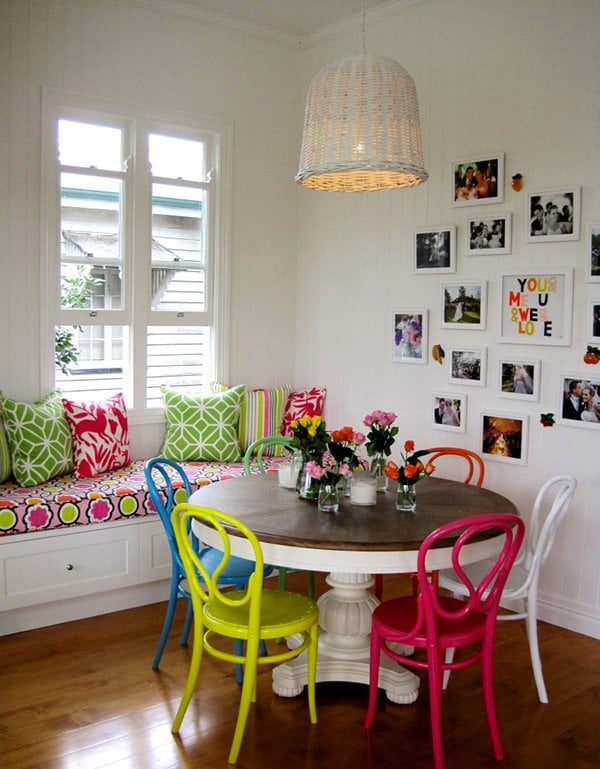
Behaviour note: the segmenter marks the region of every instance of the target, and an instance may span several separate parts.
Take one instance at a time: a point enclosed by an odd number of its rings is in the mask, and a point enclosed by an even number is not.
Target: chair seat
[[[402,640],[401,636],[406,635],[408,639],[407,644],[420,648],[426,648],[428,642],[424,624],[422,632],[414,635],[410,632],[414,630],[417,620],[417,600],[412,596],[405,596],[386,601],[378,606],[373,613],[373,622],[377,622],[382,635],[391,640],[397,640],[390,638],[398,633],[398,640]],[[438,631],[438,645],[443,648],[452,648],[478,642],[484,633],[485,616],[482,612],[472,611],[465,618],[448,620],[438,616],[436,624]],[[439,604],[444,611],[457,612],[464,608],[464,601],[454,598],[439,596]]]
[[[260,638],[265,639],[277,638],[283,635],[291,635],[306,629],[318,619],[319,610],[317,604],[306,596],[286,591],[264,589],[261,595]],[[226,605],[219,601],[209,600],[203,608],[205,626],[210,629],[218,628],[220,634],[228,635],[235,638],[246,638],[248,633],[249,618],[248,603],[238,606]],[[233,600],[244,595],[245,591],[236,590],[226,594]]]

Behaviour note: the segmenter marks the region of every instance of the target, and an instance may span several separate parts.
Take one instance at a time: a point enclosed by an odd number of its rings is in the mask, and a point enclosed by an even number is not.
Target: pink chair
[[[444,768],[441,727],[442,683],[444,670],[461,669],[481,661],[482,686],[487,721],[495,758],[500,761],[504,757],[495,709],[493,691],[493,646],[499,601],[511,568],[523,541],[525,529],[523,521],[516,515],[499,514],[465,518],[438,528],[426,538],[419,549],[417,565],[420,594],[391,599],[382,603],[373,611],[371,636],[369,697],[365,728],[371,728],[376,709],[380,659],[381,652],[405,666],[428,671],[429,681],[431,727],[435,769]],[[440,596],[430,579],[432,548],[445,546],[439,541],[452,539],[452,566],[466,587],[468,596],[466,600]],[[505,535],[500,552],[491,562],[490,567],[478,584],[472,584],[461,566],[468,558],[463,548],[494,530]],[[426,657],[407,657],[389,647],[392,642],[426,651]],[[474,647],[460,660],[447,662],[443,659],[447,648]]]

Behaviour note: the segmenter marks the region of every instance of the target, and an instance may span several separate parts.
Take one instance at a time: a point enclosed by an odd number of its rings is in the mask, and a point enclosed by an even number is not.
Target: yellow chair
[[[186,503],[176,506],[172,513],[172,523],[188,582],[193,607],[194,627],[193,649],[188,676],[180,704],[172,726],[172,733],[178,733],[198,680],[203,650],[219,659],[244,666],[244,675],[237,721],[228,760],[232,764],[237,762],[251,703],[256,701],[257,665],[281,663],[298,656],[306,650],[308,667],[308,702],[311,723],[317,723],[315,693],[317,659],[319,610],[317,604],[309,598],[290,592],[263,588],[263,556],[261,547],[255,535],[243,522],[223,512]],[[244,540],[245,554],[255,562],[255,568],[245,590],[223,590],[218,580],[231,556],[230,532],[238,540]],[[187,535],[188,526],[195,521],[206,524],[217,532],[220,542],[217,547],[223,554],[221,561],[213,572],[209,573],[193,548]],[[259,642],[299,634],[302,640],[296,648],[261,657],[259,653]],[[215,635],[245,641],[245,653],[228,652],[213,645]]]
[[[266,473],[263,461],[263,453],[270,447],[275,447],[280,446],[292,450],[291,441],[291,437],[281,436],[268,436],[256,440],[252,444],[248,446],[243,458],[244,474],[250,476],[253,457],[260,473]],[[285,590],[287,586],[287,577],[288,569],[278,565],[278,579],[279,589]],[[308,572],[308,595],[311,599],[315,597],[315,577],[314,572]]]

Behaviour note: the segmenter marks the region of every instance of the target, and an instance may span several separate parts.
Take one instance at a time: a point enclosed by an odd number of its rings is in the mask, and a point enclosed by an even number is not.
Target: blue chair
[[[173,461],[162,457],[157,457],[147,461],[144,470],[151,500],[162,522],[171,552],[172,566],[171,583],[167,610],[163,626],[152,665],[152,669],[157,670],[171,629],[178,598],[183,597],[188,600],[186,617],[180,642],[182,646],[186,646],[193,617],[193,613],[189,590],[185,584],[186,576],[171,521],[171,513],[176,504],[187,501],[192,493],[190,482],[180,465]],[[233,556],[228,562],[227,567],[220,576],[219,585],[243,589],[256,568],[254,562]],[[212,574],[222,560],[222,553],[214,548],[203,545],[192,533],[188,532],[193,546],[207,573]],[[240,683],[242,679],[241,667],[236,666],[236,678]],[[268,576],[273,570],[271,566],[264,566],[264,577]]]

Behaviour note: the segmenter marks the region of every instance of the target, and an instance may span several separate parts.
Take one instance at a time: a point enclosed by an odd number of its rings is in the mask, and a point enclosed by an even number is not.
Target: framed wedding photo
[[[465,250],[466,255],[502,255],[511,253],[511,214],[500,214],[489,217],[474,217],[467,220]]]
[[[467,396],[462,394],[452,393],[451,395],[442,393],[434,393],[432,397],[432,428],[435,429],[455,432],[464,433],[466,428],[466,412]]]
[[[558,409],[558,421],[563,424],[575,427],[582,427],[595,429],[600,432],[600,372],[593,377],[587,372],[583,374],[571,373],[561,373]]]
[[[456,229],[453,225],[446,227],[415,229],[415,270],[416,274],[441,273],[450,273],[456,271]]]
[[[453,161],[451,170],[452,186],[452,202],[454,207],[495,203],[501,203],[504,199],[504,153],[491,153],[486,155],[469,157],[463,160]]]
[[[480,452],[485,458],[518,465],[525,465],[527,458],[528,424],[528,417],[491,412],[481,412],[481,437]]]
[[[484,330],[486,325],[487,287],[486,281],[474,283],[463,283],[443,284],[442,303],[442,328],[467,328]]]
[[[569,268],[562,272],[548,273],[526,272],[501,276],[501,297],[500,308],[501,330],[499,341],[523,344],[546,345],[569,345],[571,337],[573,282],[573,270]]]
[[[587,226],[586,245],[586,261],[585,278],[586,282],[600,282],[600,223],[592,223]]]
[[[449,363],[450,367],[449,376],[449,381],[459,383],[464,385],[485,386],[486,382],[487,358],[487,348],[481,347],[462,347],[449,349]]]
[[[503,397],[534,401],[539,401],[540,377],[540,361],[536,360],[513,358],[499,359],[499,394]]]
[[[394,362],[426,364],[427,360],[428,312],[425,308],[415,310],[401,310],[393,314],[393,327],[392,331],[393,343],[393,351],[392,358]]]
[[[528,194],[528,214],[529,220],[527,241],[532,242],[567,241],[580,239],[580,200],[581,192],[580,187],[566,187],[551,190],[532,192]]]
[[[588,317],[589,319],[588,336],[591,342],[600,342],[600,299],[597,300],[593,300],[589,302],[589,306]]]

